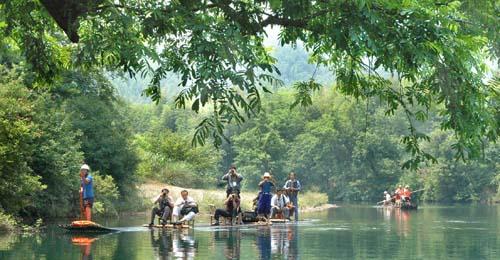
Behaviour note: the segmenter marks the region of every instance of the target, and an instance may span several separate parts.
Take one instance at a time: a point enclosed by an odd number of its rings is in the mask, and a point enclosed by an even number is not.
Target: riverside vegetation
[[[243,190],[254,191],[261,173],[268,170],[282,183],[289,171],[295,171],[305,190],[327,194],[329,201],[377,201],[383,191],[400,183],[426,189],[418,195],[422,200],[444,202],[492,201],[500,199],[499,110],[499,75],[487,69],[486,61],[497,62],[499,53],[497,5],[495,1],[453,1],[437,4],[433,1],[239,1],[229,9],[224,1],[114,1],[88,0],[86,5],[69,4],[75,0],[67,0],[62,12],[45,1],[0,1],[0,189],[1,229],[7,229],[20,220],[33,224],[37,219],[76,215],[78,211],[78,167],[84,161],[89,164],[96,181],[96,211],[100,214],[115,215],[122,211],[144,209],[147,205],[139,193],[140,184],[155,181],[191,188],[215,189],[222,175],[233,162],[245,178]],[[264,40],[270,26],[278,26],[280,46],[265,46]],[[122,72],[137,79],[121,81],[114,77]],[[76,16],[60,17],[61,13],[72,13]]]

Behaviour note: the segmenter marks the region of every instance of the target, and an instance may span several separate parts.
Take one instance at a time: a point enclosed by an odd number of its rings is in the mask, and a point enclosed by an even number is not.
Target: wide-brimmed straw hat
[[[265,172],[263,176],[263,178],[267,178],[266,177],[270,178],[271,176],[272,175],[268,172]]]

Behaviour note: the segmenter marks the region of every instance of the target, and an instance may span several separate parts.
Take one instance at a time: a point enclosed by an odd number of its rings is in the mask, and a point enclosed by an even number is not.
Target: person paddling
[[[269,217],[271,209],[271,200],[272,196],[271,192],[273,187],[275,187],[275,183],[271,180],[271,176],[269,172],[265,172],[262,178],[264,179],[257,185],[260,187],[260,191],[261,191],[258,203],[258,207],[257,212],[259,215],[263,215],[266,219],[266,221]]]
[[[287,194],[290,201],[293,205],[294,207],[293,212],[295,221],[298,221],[298,194],[301,190],[301,186],[300,182],[296,179],[296,176],[294,172],[289,173],[289,180],[287,180],[283,188],[287,191]]]
[[[84,217],[86,221],[91,221],[91,211],[94,201],[93,183],[93,179],[89,172],[90,168],[87,164],[83,164],[80,169],[80,176],[81,180],[80,195],[82,202],[82,218]]]
[[[386,191],[384,191],[384,202],[383,200],[384,205],[391,205],[392,199],[391,195]]]

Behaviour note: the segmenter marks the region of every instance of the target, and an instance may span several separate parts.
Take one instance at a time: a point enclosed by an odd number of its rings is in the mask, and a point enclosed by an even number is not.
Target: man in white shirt
[[[289,210],[288,205],[290,202],[287,196],[283,194],[283,189],[278,189],[276,194],[271,198],[271,218],[275,218],[276,213],[283,213],[283,217],[287,219],[289,219]]]
[[[176,223],[174,224],[180,224],[184,222],[192,220],[198,212],[198,207],[196,202],[189,195],[188,197],[188,192],[187,190],[183,190],[182,192],[181,190],[181,197],[177,199],[177,200],[174,205],[173,213],[172,213],[174,221],[175,220],[177,220],[180,216],[183,217],[179,220],[174,222]]]

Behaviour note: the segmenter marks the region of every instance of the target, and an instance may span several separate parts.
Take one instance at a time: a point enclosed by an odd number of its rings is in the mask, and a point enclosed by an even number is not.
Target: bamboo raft
[[[101,225],[91,221],[74,221],[70,224],[67,224],[57,225],[61,228],[71,232],[80,232],[101,233],[105,233],[118,232],[119,230],[111,228],[105,227]]]
[[[162,229],[189,229],[192,227],[188,225],[187,224],[177,225],[172,224],[158,225],[153,225],[151,226],[147,224],[144,224],[143,227],[153,228]]]

